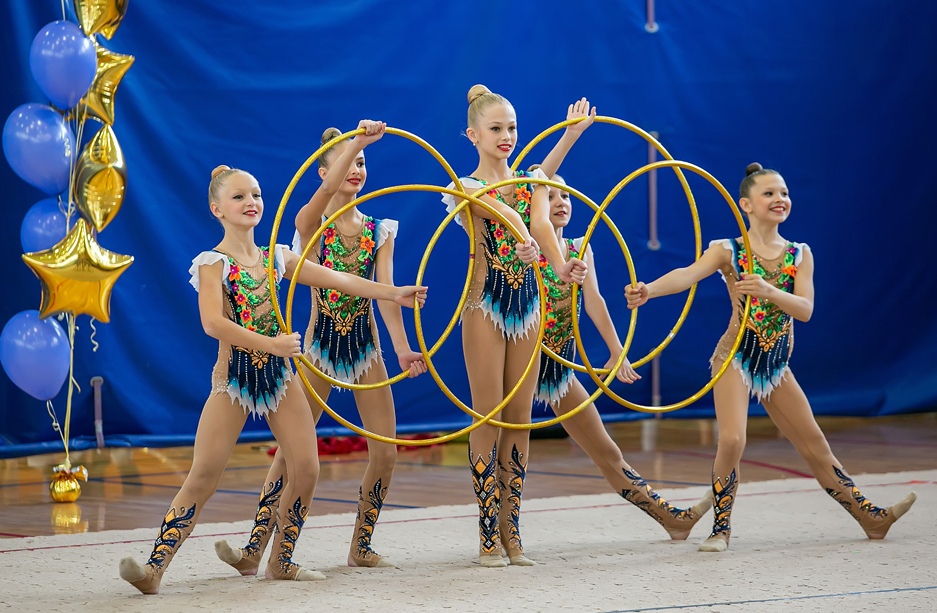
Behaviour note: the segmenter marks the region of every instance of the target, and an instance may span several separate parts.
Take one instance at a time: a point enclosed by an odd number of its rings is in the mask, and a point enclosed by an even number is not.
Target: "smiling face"
[[[476,124],[466,129],[466,134],[475,145],[480,155],[486,155],[498,159],[507,159],[513,151],[517,141],[517,125],[516,114],[513,107],[509,104],[498,103],[488,106],[478,118]]]
[[[778,224],[786,220],[790,213],[792,204],[786,184],[782,176],[776,173],[768,173],[756,177],[754,182],[748,191],[748,195],[740,200],[740,206],[748,214],[749,218],[764,222]]]
[[[568,225],[571,217],[571,202],[569,192],[564,189],[550,187],[548,199],[550,207],[550,219],[552,224],[555,229],[564,228]],[[565,184],[565,180],[558,175],[554,175],[553,180],[557,182]]]
[[[223,182],[217,191],[217,198],[210,203],[212,214],[221,221],[223,225],[230,225],[236,227],[253,228],[259,223],[263,212],[263,202],[259,185],[253,176],[245,172],[237,171],[224,178]]]
[[[353,196],[358,194],[364,186],[367,176],[367,170],[365,160],[365,156],[362,150],[357,156],[348,170],[338,192]],[[336,145],[329,151],[329,157],[330,161],[338,158],[346,146],[348,146],[348,141],[344,141]],[[340,169],[333,169],[330,164],[319,169],[320,177],[325,178],[329,172],[335,171],[340,173]]]

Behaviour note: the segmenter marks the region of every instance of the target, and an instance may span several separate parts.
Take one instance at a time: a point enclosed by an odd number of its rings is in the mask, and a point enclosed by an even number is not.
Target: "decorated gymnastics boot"
[[[469,444],[469,462],[479,510],[479,565],[494,568],[508,566],[501,554],[501,545],[498,520],[500,506],[500,491],[497,478],[497,444],[495,443],[488,458],[480,455],[475,459]]]
[[[279,503],[283,487],[283,476],[271,482],[262,490],[248,544],[242,548],[232,548],[225,539],[217,541],[214,545],[217,556],[223,561],[229,564],[243,576],[251,576],[256,575],[264,551],[271,537],[276,530],[276,525]]]
[[[157,594],[162,576],[177,551],[193,529],[196,512],[195,503],[190,506],[171,507],[164,518],[152,552],[147,562],[141,566],[133,557],[126,557],[121,560],[119,566],[119,573],[121,578],[128,582],[144,594]]]
[[[347,560],[348,566],[357,567],[392,567],[396,566],[372,550],[371,545],[371,539],[387,493],[387,488],[382,487],[382,479],[378,478],[372,489],[368,493],[368,500],[364,499],[362,488],[359,488],[359,498],[352,549]]]
[[[695,506],[684,509],[672,505],[655,492],[636,471],[623,468],[623,472],[631,486],[622,490],[620,494],[623,498],[645,512],[649,516],[660,524],[674,541],[685,540],[689,535],[692,529],[712,504],[712,493],[708,492]]]
[[[833,470],[837,478],[838,484],[835,488],[825,487],[828,494],[856,519],[869,539],[876,540],[883,539],[893,524],[908,511],[916,500],[916,493],[912,491],[902,500],[890,507],[884,509],[876,506],[869,502],[855,485],[851,477],[846,473],[844,468],[833,466]]]
[[[737,472],[734,467],[730,474],[724,479],[720,479],[713,474],[713,484],[712,488],[713,498],[714,522],[712,533],[704,542],[699,545],[699,551],[708,552],[723,552],[727,550],[731,533],[730,518],[737,487]]]
[[[265,578],[269,580],[287,580],[308,581],[326,579],[322,573],[304,568],[292,562],[292,556],[307,515],[307,507],[302,505],[301,498],[297,498],[291,507],[287,508],[285,514],[283,508],[279,509],[278,529],[274,539],[273,547],[265,571]]]
[[[500,473],[499,484],[501,491],[502,508],[499,513],[499,527],[503,546],[511,565],[524,566],[532,566],[537,563],[524,555],[519,528],[519,518],[524,484],[526,477],[526,465],[515,444],[511,451],[511,458],[506,468],[499,460]]]

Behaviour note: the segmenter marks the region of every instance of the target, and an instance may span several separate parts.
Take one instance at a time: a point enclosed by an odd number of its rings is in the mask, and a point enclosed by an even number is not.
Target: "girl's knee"
[[[734,458],[740,459],[743,453],[746,443],[746,436],[744,432],[741,433],[720,433],[718,439],[718,453],[727,455]]]
[[[376,444],[372,443],[369,448],[369,463],[379,468],[383,472],[392,471],[396,462],[398,452],[396,444],[386,444],[382,443]]]

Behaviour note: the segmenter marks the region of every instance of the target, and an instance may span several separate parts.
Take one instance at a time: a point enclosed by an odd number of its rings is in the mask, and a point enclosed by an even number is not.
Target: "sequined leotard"
[[[312,363],[329,376],[346,383],[355,383],[368,370],[380,355],[379,335],[370,299],[344,294],[331,288],[312,288],[313,307],[307,332],[304,350]],[[378,250],[389,237],[397,236],[398,221],[365,216],[360,230],[355,235],[343,235],[332,223],[324,229],[316,252],[319,263],[326,267],[356,275],[366,279],[372,279]],[[302,254],[298,232],[294,237],[293,250]]]
[[[477,247],[476,253],[482,252],[484,259],[476,258],[475,274],[471,282],[464,311],[480,309],[509,340],[525,336],[536,326],[539,320],[539,298],[535,276],[532,267],[520,261],[515,251],[516,239],[501,223],[491,220],[467,216],[475,224]],[[519,212],[526,226],[530,225],[530,203],[534,186],[525,182],[516,184],[512,197],[507,202],[497,188],[487,194]],[[467,190],[476,190],[488,184],[471,176],[460,180]],[[450,212],[458,202],[453,196],[445,195],[442,199]],[[539,170],[532,174],[525,171],[516,171],[515,177],[526,178],[531,176],[546,177]],[[457,218],[459,224],[463,225],[463,219]]]
[[[261,351],[220,342],[219,355],[212,374],[212,394],[226,393],[246,411],[256,417],[263,417],[269,412],[275,412],[292,374],[284,358]],[[224,313],[227,318],[247,329],[271,337],[279,335],[279,328],[270,298],[271,290],[266,270],[270,256],[268,248],[261,248],[261,256],[256,264],[248,266],[241,264],[229,255],[219,251],[205,251],[195,258],[189,270],[191,284],[199,291],[199,267],[223,261],[223,285],[225,300]],[[277,291],[285,268],[282,251],[289,248],[278,244],[273,252],[276,274],[273,291]]]
[[[576,350],[572,324],[572,285],[561,281],[542,253],[538,259],[546,292],[546,317],[543,344],[562,358],[572,361]],[[544,354],[541,358],[537,390],[535,396],[536,401],[556,406],[566,394],[574,376],[573,370]],[[568,249],[567,259],[580,257],[582,238],[565,239]],[[582,302],[581,290],[578,294],[578,307]]]
[[[767,397],[780,384],[788,370],[788,361],[793,349],[793,318],[770,301],[752,298],[750,313],[740,346],[732,358],[732,366],[738,370],[752,395],[760,400]],[[740,327],[746,296],[735,288],[741,273],[747,270],[748,259],[741,239],[711,241],[710,246],[719,245],[732,252],[733,271],[726,281],[733,307],[733,311],[728,329],[718,343],[710,361],[713,369],[717,368],[727,359]],[[767,259],[753,254],[753,271],[777,288],[789,293],[793,292],[798,267],[808,246],[802,243],[788,242],[780,256],[774,259]]]

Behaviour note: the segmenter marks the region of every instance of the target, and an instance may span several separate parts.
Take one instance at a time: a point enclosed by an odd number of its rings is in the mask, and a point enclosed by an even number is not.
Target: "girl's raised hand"
[[[302,356],[301,345],[301,338],[299,332],[295,332],[291,334],[280,334],[271,338],[271,344],[270,353],[277,356],[285,358],[296,358]]]
[[[424,305],[426,299],[428,286],[401,286],[396,288],[394,302],[402,306],[412,308],[414,307],[414,299],[415,297],[420,308]]]
[[[367,120],[361,120],[358,125],[358,128],[366,130],[365,134],[359,135],[354,138],[364,146],[366,146],[381,139],[385,132],[386,128],[386,123],[377,121]]]
[[[576,119],[581,117],[585,117],[585,119],[566,127],[569,132],[581,133],[591,126],[596,116],[596,109],[592,106],[590,114],[590,105],[587,99],[584,97],[568,106],[567,120]]]
[[[625,286],[624,293],[627,300],[627,307],[632,310],[646,303],[649,298],[649,293],[646,284],[642,282],[639,282],[635,285]]]

